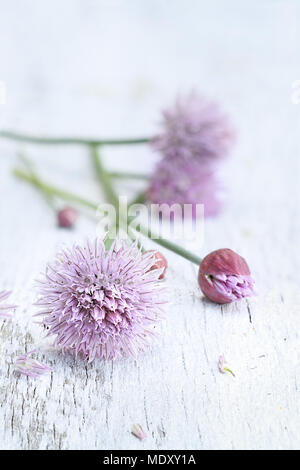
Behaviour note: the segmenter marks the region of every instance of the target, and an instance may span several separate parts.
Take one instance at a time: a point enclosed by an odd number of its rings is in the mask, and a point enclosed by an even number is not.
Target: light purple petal
[[[36,352],[36,349],[30,352],[20,356],[16,359],[15,364],[15,370],[22,374],[32,378],[37,378],[40,376],[53,371],[53,369],[45,364],[42,363],[32,358],[32,354]]]

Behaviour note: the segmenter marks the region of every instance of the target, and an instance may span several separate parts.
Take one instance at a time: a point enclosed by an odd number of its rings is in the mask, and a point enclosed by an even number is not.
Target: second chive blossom
[[[169,205],[178,204],[182,207],[186,204],[192,204],[191,217],[196,218],[196,204],[204,204],[205,216],[214,216],[221,210],[223,203],[223,188],[220,184],[217,172],[220,161],[228,155],[235,140],[235,132],[227,116],[217,103],[210,101],[194,92],[178,98],[174,106],[164,111],[163,128],[160,134],[153,138],[151,142],[151,147],[162,156],[156,167],[147,192],[147,196],[150,202]]]

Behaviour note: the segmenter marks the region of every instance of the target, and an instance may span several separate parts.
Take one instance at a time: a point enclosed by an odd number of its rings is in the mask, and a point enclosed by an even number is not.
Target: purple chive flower
[[[152,203],[162,205],[162,213],[166,215],[169,213],[169,208],[174,204],[179,204],[182,209],[186,203],[191,205],[191,215],[194,219],[197,214],[196,210],[198,204],[203,204],[205,216],[213,216],[219,213],[223,205],[222,189],[218,179],[214,171],[206,166],[202,168],[198,161],[181,162],[179,161],[174,165],[165,158],[158,163],[151,180],[150,186],[147,192],[147,199]]]
[[[42,363],[32,358],[31,355],[37,351],[33,350],[18,357],[15,363],[15,370],[22,374],[32,378],[37,378],[40,376],[53,371],[53,369],[45,364]]]
[[[57,215],[58,223],[59,227],[66,228],[72,228],[74,225],[77,219],[78,215],[78,213],[74,208],[70,207],[66,207],[58,211]]]
[[[198,280],[201,289],[205,296],[214,302],[222,304],[230,302],[254,295],[254,281],[251,276],[249,268],[245,260],[235,252],[229,249],[219,249],[211,253],[204,258],[200,264]]]
[[[134,436],[141,440],[145,440],[147,437],[147,435],[143,429],[140,424],[134,424],[132,427],[131,432]]]
[[[210,216],[216,215],[223,206],[222,194],[223,190],[216,175],[217,163],[229,153],[235,139],[235,133],[229,119],[217,104],[199,96],[195,93],[191,93],[187,96],[178,98],[174,107],[164,111],[163,131],[152,140],[151,145],[153,149],[161,154],[162,158],[158,163],[154,172],[147,194],[149,202],[157,204],[167,204],[166,213],[170,213],[167,208],[176,203],[182,207],[186,204],[191,204],[192,208],[191,216],[196,218],[196,204],[203,204],[205,215]]]
[[[166,158],[171,160],[175,163],[178,159],[186,162],[193,160],[201,161],[202,165],[207,164],[211,165],[214,160],[225,157],[229,152],[235,140],[235,132],[227,116],[219,106],[218,104],[200,96],[197,93],[193,92],[186,96],[179,97],[176,102],[174,107],[168,109],[163,112],[163,131],[153,139],[152,144],[153,149],[159,152]]]
[[[7,291],[3,291],[1,292],[0,293],[0,318],[11,318],[11,311],[15,309],[18,306],[14,305],[8,304],[1,305],[1,302],[6,300],[11,294],[12,293]]]
[[[72,249],[65,250],[58,254],[53,264],[48,266],[45,274],[40,283],[40,297],[37,303],[42,309],[38,314],[43,317],[42,322],[48,330],[48,335],[55,335],[54,346],[66,351],[81,355],[90,362],[96,358],[113,359],[128,355],[135,356],[146,347],[156,332],[156,326],[162,315],[160,295],[161,285],[158,281],[160,270],[151,270],[153,263],[153,254],[144,255],[135,244],[128,246],[122,242],[119,247],[115,241],[108,252],[102,240],[97,239],[93,242],[87,241],[84,246],[75,245]]]

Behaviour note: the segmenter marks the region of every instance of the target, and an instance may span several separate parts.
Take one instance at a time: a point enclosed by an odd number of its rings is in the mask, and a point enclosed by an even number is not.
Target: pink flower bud
[[[155,259],[154,263],[150,269],[151,270],[160,269],[164,268],[163,271],[159,277],[160,280],[164,278],[165,276],[166,270],[168,266],[168,263],[166,258],[158,251],[152,250],[150,250],[145,253],[149,253],[153,252],[154,254]]]
[[[62,209],[57,213],[58,223],[59,227],[66,228],[72,228],[74,225],[77,219],[78,214],[76,210],[74,208],[70,207],[66,207]]]
[[[214,302],[222,304],[230,302],[254,295],[254,281],[251,276],[249,268],[245,260],[235,252],[229,249],[219,249],[206,256],[200,264],[198,280],[201,289],[205,296]]]

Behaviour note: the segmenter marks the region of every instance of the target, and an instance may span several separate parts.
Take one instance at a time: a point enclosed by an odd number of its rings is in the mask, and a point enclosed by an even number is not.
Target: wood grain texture
[[[198,287],[195,267],[172,254],[168,254],[169,266],[166,282],[170,295],[160,339],[150,350],[135,361],[99,362],[89,365],[53,351],[33,318],[35,297],[34,280],[59,247],[96,233],[94,220],[83,216],[74,232],[57,230],[52,212],[33,190],[11,177],[19,146],[0,140],[0,289],[13,289],[13,301],[20,305],[11,321],[0,321],[0,449],[296,449],[300,447],[299,333],[300,329],[299,258],[299,201],[300,107],[291,103],[291,83],[299,77],[299,32],[295,25],[300,13],[299,3],[288,1],[236,2],[190,2],[189,8],[182,1],[162,2],[124,2],[64,1],[57,10],[58,2],[1,2],[0,37],[1,70],[7,89],[7,104],[0,106],[1,126],[46,134],[79,134],[99,136],[143,135],[154,131],[158,120],[158,110],[179,91],[193,86],[221,100],[232,114],[239,132],[239,138],[233,158],[223,166],[230,190],[226,210],[219,218],[206,220],[204,241],[186,242],[186,246],[204,255],[213,249],[228,246],[246,257],[256,279],[258,298],[225,306],[214,305],[203,299]],[[97,200],[99,193],[85,151],[74,147],[52,149],[27,145],[25,149],[33,158],[40,172],[48,179]],[[156,157],[145,147],[131,149],[103,149],[105,162],[114,170],[151,171]],[[39,346],[38,358],[53,367],[54,373],[35,381],[18,375],[12,370],[16,355]],[[219,354],[225,354],[237,378],[218,373],[217,364]],[[141,443],[130,434],[132,423],[141,423],[149,438]],[[130,195],[127,184],[119,189]]]

